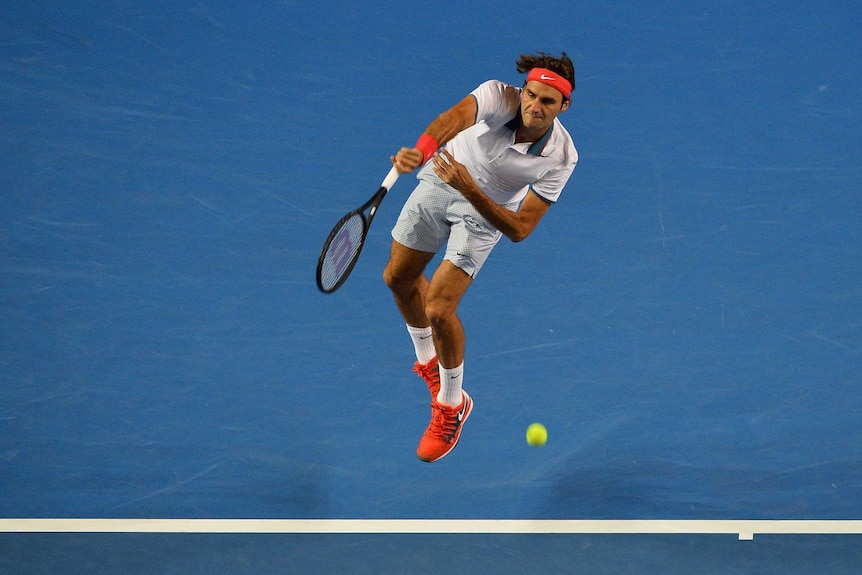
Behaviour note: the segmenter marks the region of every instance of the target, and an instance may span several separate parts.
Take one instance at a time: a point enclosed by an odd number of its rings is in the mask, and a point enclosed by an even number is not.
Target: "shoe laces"
[[[427,433],[442,439],[448,443],[452,441],[458,428],[457,409],[446,406],[435,401],[432,405],[432,415],[430,424]]]
[[[440,386],[440,375],[439,370],[437,367],[437,362],[433,360],[424,365],[417,362],[414,366],[413,371],[417,373],[421,378],[425,380],[429,387],[434,386]]]

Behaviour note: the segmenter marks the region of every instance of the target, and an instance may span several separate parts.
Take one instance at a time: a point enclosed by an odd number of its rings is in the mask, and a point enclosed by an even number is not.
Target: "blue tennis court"
[[[465,3],[187,2],[12,0],[0,14],[0,567],[2,573],[430,573],[456,566],[474,573],[857,573],[862,558],[862,247],[862,6],[840,1],[744,2]],[[370,197],[390,168],[388,155],[413,142],[431,120],[488,78],[521,84],[513,61],[535,51],[568,52],[578,69],[573,104],[561,119],[573,136],[581,160],[560,200],[525,243],[501,242],[460,306],[468,340],[465,385],[476,404],[457,449],[437,464],[422,464],[414,454],[428,417],[427,390],[414,373],[411,342],[381,276],[395,219],[415,180],[403,176],[384,201],[354,274],[336,294],[321,295],[313,277],[320,247],[335,220]],[[199,520],[225,521],[214,532],[135,529],[135,521]],[[785,532],[736,533],[726,521],[794,522]],[[536,420],[550,430],[547,446],[530,448],[523,433]],[[277,530],[233,531],[233,520],[285,520]],[[512,522],[513,529],[469,529],[471,520]],[[661,522],[666,531],[627,529],[631,521]],[[578,521],[569,532],[547,532],[551,521]],[[326,529],[303,531],[306,520],[334,520]],[[32,531],[18,527],[21,519],[45,521]],[[687,521],[707,522],[708,530],[687,532]],[[416,530],[412,521],[433,521],[434,529]],[[86,521],[118,521],[102,531]]]

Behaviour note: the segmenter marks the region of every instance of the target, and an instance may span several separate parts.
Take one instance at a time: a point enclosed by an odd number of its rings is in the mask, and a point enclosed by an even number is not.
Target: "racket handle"
[[[400,174],[394,166],[393,166],[386,177],[382,182],[381,187],[386,188],[388,192],[396,182]]]

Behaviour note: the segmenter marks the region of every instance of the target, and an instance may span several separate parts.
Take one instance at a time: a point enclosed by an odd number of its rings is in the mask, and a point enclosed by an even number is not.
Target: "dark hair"
[[[572,86],[572,90],[575,90],[575,69],[571,59],[567,56],[566,52],[562,52],[561,57],[555,57],[540,51],[535,55],[529,55],[521,54],[515,64],[516,68],[519,73],[526,73],[535,68],[545,68],[559,74],[568,80]]]

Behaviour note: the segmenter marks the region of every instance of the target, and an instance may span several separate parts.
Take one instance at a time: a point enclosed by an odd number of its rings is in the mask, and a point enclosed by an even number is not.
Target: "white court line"
[[[856,520],[447,520],[343,519],[162,519],[0,518],[0,532],[7,533],[202,533],[241,534],[366,534],[370,533],[407,534],[735,534],[742,540],[751,539],[757,534],[862,535],[862,521]]]

